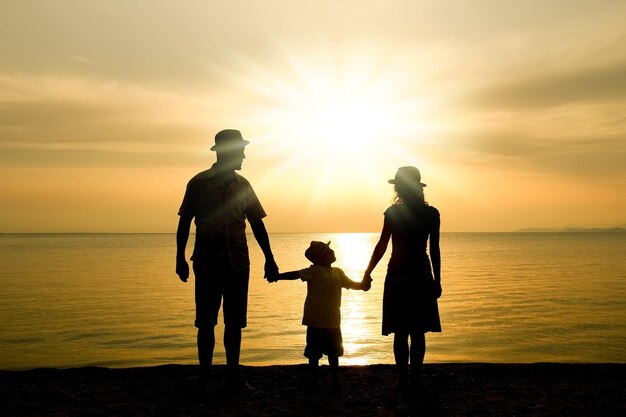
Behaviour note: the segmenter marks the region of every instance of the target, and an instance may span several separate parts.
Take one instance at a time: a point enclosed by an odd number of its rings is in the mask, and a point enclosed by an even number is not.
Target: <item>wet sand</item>
[[[24,371],[0,371],[0,416],[7,416],[342,416],[626,416],[626,364],[425,364],[419,381],[408,390],[398,390],[394,367],[389,365],[341,366],[341,386],[338,391],[331,387],[328,366],[320,368],[320,380],[317,386],[310,385],[306,366],[242,367],[242,375],[252,389],[233,393],[224,382],[225,366],[216,366],[211,385],[203,388],[198,385],[197,367],[189,365],[169,365],[145,368],[114,369],[93,367],[69,369],[39,369]]]

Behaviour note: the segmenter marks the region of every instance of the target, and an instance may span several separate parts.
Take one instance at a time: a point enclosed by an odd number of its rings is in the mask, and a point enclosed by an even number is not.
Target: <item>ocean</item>
[[[87,366],[127,367],[197,363],[194,321],[193,276],[188,283],[181,283],[174,272],[175,234],[0,234],[0,369],[61,368]],[[447,362],[626,362],[626,233],[443,233],[441,241],[443,294],[439,303],[443,333],[428,333],[426,363]],[[304,363],[305,327],[300,324],[307,285],[297,280],[269,284],[262,278],[263,258],[255,240],[249,235],[252,267],[249,296],[248,326],[243,333],[241,364],[254,366]],[[383,284],[390,249],[374,272],[372,289],[368,292],[343,290],[342,325],[345,353],[339,364],[393,363],[392,336],[381,336],[381,309]],[[331,241],[340,267],[354,280],[360,280],[379,235],[375,234],[271,234],[272,248],[282,272],[309,266],[303,254],[311,240]],[[223,324],[218,324],[215,363],[226,363],[222,341]]]

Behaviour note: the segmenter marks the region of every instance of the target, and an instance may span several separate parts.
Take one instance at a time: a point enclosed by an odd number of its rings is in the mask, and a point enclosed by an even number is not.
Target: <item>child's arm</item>
[[[349,289],[368,291],[371,287],[372,278],[364,278],[361,282],[357,282],[350,279],[347,279],[345,283],[345,287]]]
[[[275,282],[279,280],[295,280],[300,278],[300,272],[298,271],[291,271],[282,273],[276,275],[272,278],[268,277],[268,281],[271,282]]]

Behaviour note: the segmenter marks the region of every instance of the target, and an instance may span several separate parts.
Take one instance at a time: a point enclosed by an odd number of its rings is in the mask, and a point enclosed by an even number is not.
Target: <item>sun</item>
[[[254,132],[256,155],[267,161],[261,178],[269,187],[288,188],[298,195],[306,194],[311,201],[317,200],[320,204],[331,200],[344,200],[347,192],[355,196],[368,194],[367,184],[385,184],[400,165],[420,165],[419,143],[429,138],[432,126],[429,111],[433,102],[430,96],[415,94],[415,86],[409,84],[416,74],[409,74],[405,62],[395,63],[385,54],[378,51],[362,51],[353,54],[352,50],[328,51],[291,48],[283,50],[282,60],[274,61],[271,67],[243,59],[243,65],[236,76],[229,71],[251,102],[238,109],[239,119]]]
[[[277,88],[271,91],[261,107],[257,108],[255,120],[271,124],[271,142],[278,152],[282,151],[300,162],[311,161],[317,169],[333,170],[339,161],[341,166],[377,166],[381,161],[397,159],[397,155],[403,156],[407,154],[409,145],[414,145],[420,136],[419,121],[426,100],[402,97],[402,90],[393,77],[378,75],[361,67],[332,68],[327,65],[301,65],[297,78],[275,82]]]
[[[393,124],[392,115],[388,113],[382,105],[368,97],[350,92],[339,94],[337,89],[331,91],[318,93],[311,97],[300,97],[283,110],[287,115],[290,124],[284,128],[294,132],[299,132],[300,141],[307,144],[306,149],[309,154],[320,159],[328,158],[330,162],[337,160],[351,159],[355,157],[368,158],[378,153],[384,145],[385,130],[389,130]]]

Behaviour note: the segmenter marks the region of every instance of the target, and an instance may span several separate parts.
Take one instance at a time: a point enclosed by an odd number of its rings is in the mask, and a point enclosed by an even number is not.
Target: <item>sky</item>
[[[394,194],[388,182],[399,166],[412,165],[421,169],[427,200],[441,212],[443,231],[507,231],[530,227],[609,227],[626,225],[626,47],[626,1],[521,1],[511,0],[475,1],[227,1],[100,0],[2,1],[0,10],[0,232],[175,232],[178,212],[187,181],[216,161],[211,148],[215,133],[224,128],[237,128],[249,142],[241,174],[250,180],[268,215],[265,221],[270,232],[377,232]]]

